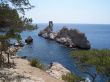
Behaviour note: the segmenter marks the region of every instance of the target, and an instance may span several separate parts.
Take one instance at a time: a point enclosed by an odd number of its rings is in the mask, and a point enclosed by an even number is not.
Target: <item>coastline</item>
[[[3,73],[4,77],[0,78],[0,82],[5,82],[3,81],[8,82],[65,82],[62,80],[60,80],[53,77],[49,75],[49,74],[42,70],[38,68],[34,67],[31,66],[29,61],[26,59],[24,59],[15,54],[15,56],[10,56],[10,62],[14,62],[14,67],[12,68],[2,68],[0,71],[1,77]],[[6,78],[5,77],[7,77],[7,81]]]

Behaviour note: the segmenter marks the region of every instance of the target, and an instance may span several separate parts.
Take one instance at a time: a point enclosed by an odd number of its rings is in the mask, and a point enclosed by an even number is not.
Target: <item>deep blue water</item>
[[[71,58],[69,54],[70,54],[71,49],[61,45],[53,41],[48,40],[38,36],[38,32],[43,29],[48,25],[46,24],[38,24],[39,28],[39,29],[32,31],[24,31],[21,33],[23,40],[24,41],[28,36],[32,36],[34,40],[32,45],[26,45],[22,50],[17,53],[18,55],[23,56],[28,56],[28,58],[37,58],[41,60],[41,62],[45,64],[46,65],[52,62],[58,62],[62,64],[67,68],[78,75],[85,77],[89,76],[80,72],[77,68],[75,64],[74,65],[74,60]],[[75,28],[80,30],[80,31],[85,33],[87,37],[91,44],[92,48],[101,49],[107,48],[110,49],[110,25],[99,25],[83,24],[54,24],[54,31],[56,31],[60,30],[63,26],[67,26],[69,28]],[[98,77],[97,80],[97,82],[104,82],[104,78],[100,77]]]

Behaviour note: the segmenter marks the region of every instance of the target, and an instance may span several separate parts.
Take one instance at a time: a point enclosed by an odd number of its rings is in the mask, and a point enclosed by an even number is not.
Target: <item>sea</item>
[[[35,58],[39,59],[41,62],[42,63],[46,66],[50,64],[52,62],[57,62],[62,64],[63,65],[72,72],[79,76],[84,77],[82,78],[87,78],[87,77],[91,79],[93,79],[90,76],[80,71],[76,64],[75,63],[74,59],[72,58],[71,58],[70,54],[73,49],[66,47],[58,43],[57,43],[54,41],[46,39],[43,38],[38,36],[38,33],[42,30],[48,26],[48,24],[40,23],[41,24],[36,24],[38,25],[38,29],[32,30],[33,31],[26,30],[21,33],[23,43],[28,36],[32,36],[33,40],[33,43],[30,45],[28,45],[24,46],[22,50],[18,52],[17,51],[17,55],[22,56],[26,56],[30,59]],[[90,42],[92,50],[93,49],[110,49],[110,25],[108,24],[60,24],[56,23],[58,24],[54,24],[53,28],[55,32],[57,32],[62,28],[65,26],[70,29],[77,29],[81,32],[85,33],[85,34],[87,38]],[[105,82],[106,77],[102,75],[98,75],[96,79],[96,82]],[[97,71],[93,68],[87,70],[92,73],[93,73]]]

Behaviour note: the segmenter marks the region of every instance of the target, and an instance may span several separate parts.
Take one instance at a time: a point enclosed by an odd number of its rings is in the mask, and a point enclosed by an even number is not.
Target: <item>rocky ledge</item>
[[[76,29],[68,29],[68,28],[64,26],[60,31],[56,33],[57,32],[53,32],[53,23],[51,22],[50,21],[48,27],[41,31],[40,31],[38,35],[44,37],[44,38],[54,40],[59,43],[72,48],[86,49],[90,49],[91,47],[90,43],[87,39],[87,38],[84,33],[81,32]]]
[[[50,68],[45,72],[49,73],[52,77],[54,77],[58,79],[62,79],[62,76],[67,74],[70,73],[72,73],[62,65],[60,63],[54,62],[50,64]]]

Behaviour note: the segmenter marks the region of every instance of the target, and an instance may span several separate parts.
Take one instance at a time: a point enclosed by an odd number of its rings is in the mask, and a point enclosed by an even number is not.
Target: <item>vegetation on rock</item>
[[[30,59],[30,65],[34,67],[41,68],[39,69],[44,69],[43,63],[42,65],[40,61],[41,60],[36,59],[32,59],[31,61]]]
[[[82,78],[77,76],[72,73],[68,73],[67,75],[63,75],[62,78],[64,80],[67,82],[77,82],[84,81],[84,79],[82,79]]]

